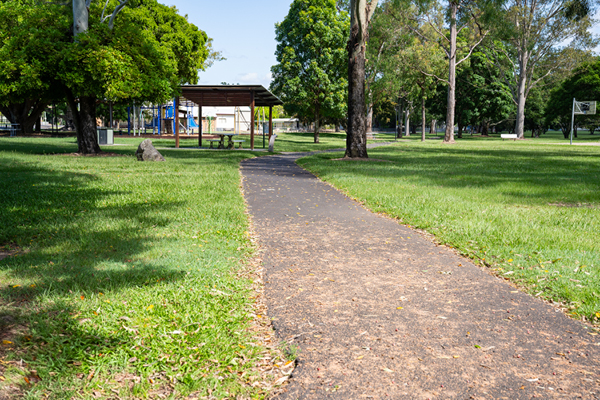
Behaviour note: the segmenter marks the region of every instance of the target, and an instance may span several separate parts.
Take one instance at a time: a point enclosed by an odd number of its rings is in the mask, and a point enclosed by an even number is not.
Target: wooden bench
[[[213,149],[214,147],[213,148],[213,143],[219,143],[220,141],[220,139],[209,139],[206,141],[210,142],[210,146],[209,148]]]
[[[235,143],[239,143],[238,148],[239,149],[243,148],[242,147],[242,143],[246,142],[244,141],[246,140],[232,140],[233,145],[232,148],[235,148]]]
[[[517,138],[517,134],[501,134],[501,136],[502,140],[507,139],[512,139],[516,141],[518,137]]]

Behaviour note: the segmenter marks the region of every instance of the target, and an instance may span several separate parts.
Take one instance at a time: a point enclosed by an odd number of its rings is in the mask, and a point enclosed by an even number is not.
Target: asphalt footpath
[[[253,158],[242,162],[244,192],[264,256],[267,305],[277,333],[297,355],[297,365],[280,399],[555,399],[600,399],[600,337],[589,327],[564,315],[562,311],[521,291],[411,229],[371,212],[295,164],[301,153]]]

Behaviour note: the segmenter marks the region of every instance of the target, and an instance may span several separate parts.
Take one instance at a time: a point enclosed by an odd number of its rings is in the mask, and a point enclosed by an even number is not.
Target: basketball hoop
[[[572,115],[572,119],[570,135],[570,144],[572,145],[573,134],[574,124],[574,115],[596,115],[596,101],[577,101],[574,97],[573,102]]]

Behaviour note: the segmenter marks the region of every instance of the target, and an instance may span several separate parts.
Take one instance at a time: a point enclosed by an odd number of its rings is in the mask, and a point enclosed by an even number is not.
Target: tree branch
[[[113,12],[109,21],[108,26],[109,30],[112,30],[114,26],[114,20],[120,11],[124,8],[128,1],[129,0],[121,0],[121,2],[117,6]]]
[[[421,74],[434,78],[441,82],[449,85],[451,83],[447,80],[439,77],[435,74],[431,74],[424,71],[418,67],[417,68]]]
[[[476,47],[482,42],[485,37],[485,36],[486,35],[482,36],[481,37],[470,49],[468,54],[462,59],[456,62],[456,66],[457,66],[469,58]]]
[[[105,19],[104,16],[107,6],[109,2],[109,0],[106,0],[106,2],[103,9],[100,20],[102,24],[103,21],[104,22]]]

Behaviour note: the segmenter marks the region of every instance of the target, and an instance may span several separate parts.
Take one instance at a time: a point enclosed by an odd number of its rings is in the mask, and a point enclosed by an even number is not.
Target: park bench
[[[512,139],[516,141],[517,137],[517,134],[501,134],[501,136],[502,140],[507,139]]]
[[[238,148],[239,149],[243,148],[242,147],[242,143],[246,142],[243,140],[232,140],[233,145],[232,148],[235,148],[235,143],[239,143]]]
[[[206,141],[210,142],[210,147],[211,149],[215,148],[213,147],[213,143],[217,143],[217,145],[220,141],[220,139],[209,139]]]

